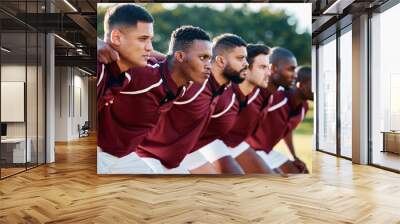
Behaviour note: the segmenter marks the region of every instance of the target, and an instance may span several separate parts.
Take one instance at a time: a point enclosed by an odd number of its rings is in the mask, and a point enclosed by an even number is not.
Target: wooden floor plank
[[[90,137],[75,142],[56,144],[56,163],[42,166],[0,181],[0,223],[152,223],[386,223],[400,223],[400,175],[368,166],[355,165],[348,161],[318,152],[313,152],[313,175],[296,175],[288,177],[255,175],[247,176],[229,176],[225,177],[197,175],[184,177],[180,176],[108,175],[102,176],[96,174],[96,138]]]

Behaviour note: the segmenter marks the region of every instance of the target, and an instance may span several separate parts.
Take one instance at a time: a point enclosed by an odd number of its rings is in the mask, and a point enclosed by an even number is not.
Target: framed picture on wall
[[[1,84],[1,122],[24,122],[24,114],[25,110],[24,106],[25,98],[25,82],[14,82],[2,81]]]

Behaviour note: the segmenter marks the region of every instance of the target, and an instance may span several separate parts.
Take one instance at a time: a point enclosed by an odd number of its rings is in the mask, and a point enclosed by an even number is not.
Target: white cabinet
[[[29,137],[25,143],[25,138],[8,138],[6,139],[2,139],[1,141],[2,159],[3,159],[8,163],[20,163],[31,162],[32,158],[31,160],[32,155],[31,150],[32,142],[30,138]],[[27,143],[26,152],[25,149],[25,144]]]

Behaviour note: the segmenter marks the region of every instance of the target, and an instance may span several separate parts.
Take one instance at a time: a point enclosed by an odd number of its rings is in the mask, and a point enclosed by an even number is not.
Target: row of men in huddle
[[[301,173],[308,172],[306,166],[296,155],[293,144],[292,131],[303,119],[308,108],[307,100],[312,100],[310,67],[297,67],[296,57],[288,50],[280,47],[271,48],[261,44],[249,44],[236,34],[223,34],[211,40],[209,34],[199,27],[183,26],[176,29],[171,35],[168,55],[163,55],[152,48],[153,28],[153,18],[147,10],[135,4],[117,4],[107,10],[104,21],[104,41],[98,40],[97,86],[98,112],[98,174],[123,173],[184,173],[203,174],[226,173],[234,174],[255,173]],[[293,156],[291,160],[272,149],[281,139],[285,140]]]

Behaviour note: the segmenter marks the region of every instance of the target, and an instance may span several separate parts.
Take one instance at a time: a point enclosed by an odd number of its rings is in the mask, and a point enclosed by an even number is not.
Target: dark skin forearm
[[[291,131],[284,137],[284,141],[289,149],[289,150],[291,153],[294,159],[297,159],[297,155],[296,155],[293,143],[293,132]]]
[[[293,142],[293,133],[291,130],[284,138],[284,140],[292,155],[294,159],[294,164],[300,171],[300,172],[304,173],[308,173],[308,170],[304,162],[299,159],[296,154]]]

